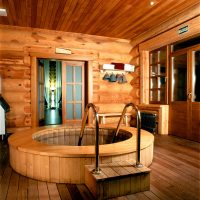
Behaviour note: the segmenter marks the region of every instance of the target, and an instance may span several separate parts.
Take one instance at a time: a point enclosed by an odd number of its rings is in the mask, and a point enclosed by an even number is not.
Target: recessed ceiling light
[[[152,6],[156,3],[154,1],[150,1],[150,5]]]
[[[7,16],[7,14],[6,9],[0,8],[0,16]]]
[[[155,6],[158,2],[158,0],[149,0],[150,7],[151,6]]]

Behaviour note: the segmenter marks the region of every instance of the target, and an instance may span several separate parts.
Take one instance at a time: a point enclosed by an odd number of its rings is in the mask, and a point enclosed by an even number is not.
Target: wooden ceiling
[[[8,17],[0,17],[0,24],[16,26],[29,27],[45,29],[88,34],[127,39],[133,39],[143,33],[161,25],[164,22],[174,17],[192,6],[194,6],[199,3],[199,0],[154,0],[155,4],[151,7],[150,0],[0,0],[0,8],[6,8]]]

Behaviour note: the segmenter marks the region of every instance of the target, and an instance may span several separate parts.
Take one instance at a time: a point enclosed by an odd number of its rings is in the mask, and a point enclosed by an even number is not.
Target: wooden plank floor
[[[158,199],[167,200],[180,200],[184,199],[191,200],[196,200],[200,199],[200,144],[191,141],[185,140],[170,136],[156,135],[155,140],[154,159],[152,165],[150,166],[151,170],[151,180],[150,191],[125,196],[116,198],[114,199],[123,200],[160,200]],[[90,200],[94,199],[88,190],[85,185],[65,184],[59,184],[37,181],[20,175],[11,169],[9,162],[8,148],[7,144],[0,142],[0,200],[9,199],[17,199],[21,200],[26,199],[54,199]]]

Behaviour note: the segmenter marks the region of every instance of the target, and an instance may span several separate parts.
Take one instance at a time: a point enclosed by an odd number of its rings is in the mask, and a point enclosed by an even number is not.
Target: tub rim
[[[81,126],[73,125],[54,125],[52,126],[39,127],[27,130],[22,131],[15,133],[8,138],[8,142],[10,146],[17,149],[22,152],[35,154],[52,156],[61,157],[95,157],[95,146],[72,146],[54,145],[50,145],[42,143],[33,139],[33,135],[40,131],[55,129],[76,128]],[[128,132],[132,134],[132,135],[129,139],[115,143],[99,145],[99,156],[110,156],[115,155],[124,154],[136,151],[136,139],[137,129],[133,127],[121,126],[120,130]],[[151,146],[154,141],[154,136],[150,133],[146,131],[141,129],[141,150]],[[112,125],[100,125],[100,128],[111,129],[116,129],[116,126]],[[94,126],[89,125],[88,128],[93,128]]]

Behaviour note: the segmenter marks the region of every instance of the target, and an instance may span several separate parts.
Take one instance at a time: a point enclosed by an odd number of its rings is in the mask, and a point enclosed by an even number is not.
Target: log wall
[[[120,109],[122,104],[129,102],[139,103],[139,68],[137,67],[135,73],[125,75],[128,82],[124,84],[112,83],[102,80],[104,73],[100,73],[100,66],[105,63],[117,62],[120,63],[135,63],[139,66],[138,59],[138,47],[131,51],[132,48],[128,40],[103,37],[72,33],[67,33],[55,31],[7,26],[0,25],[0,74],[2,77],[2,94],[11,106],[11,110],[7,115],[7,126],[12,132],[26,128],[30,128],[34,124],[33,119],[34,110],[32,109],[34,105],[34,96],[31,96],[34,87],[31,80],[36,77],[32,77],[33,65],[32,58],[52,58],[64,60],[78,60],[87,61],[92,68],[89,72],[90,88],[90,100],[100,107],[100,110],[106,110],[106,108]],[[55,47],[71,49],[72,54],[70,55],[55,54]]]

